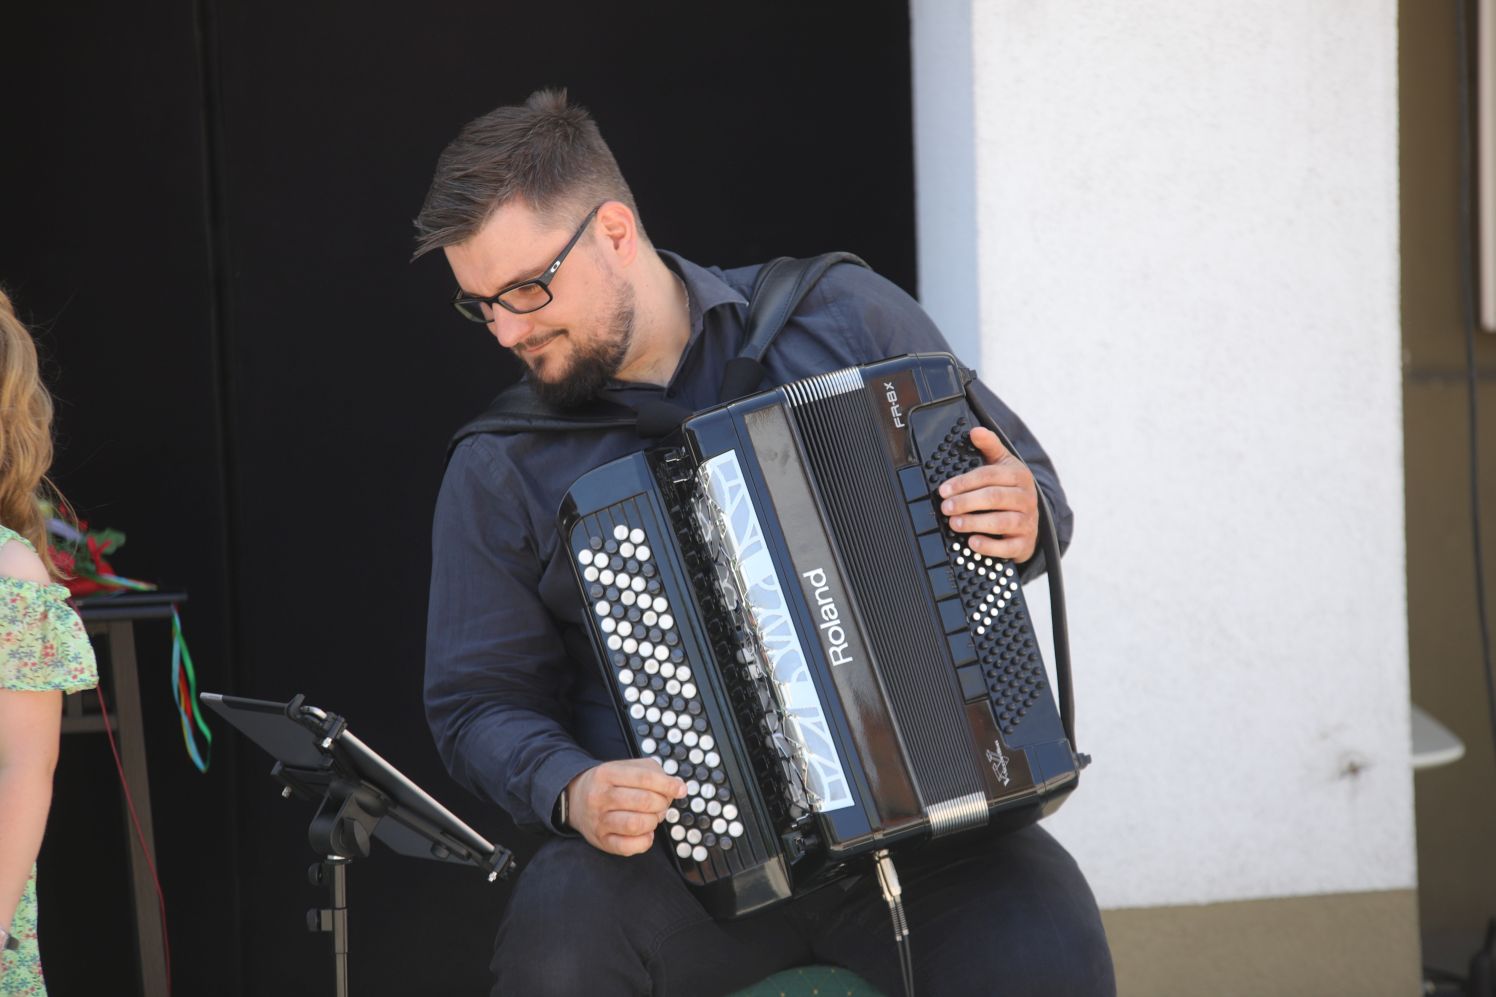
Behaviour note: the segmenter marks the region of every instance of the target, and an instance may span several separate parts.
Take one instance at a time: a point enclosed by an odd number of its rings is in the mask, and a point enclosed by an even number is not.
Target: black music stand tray
[[[282,796],[303,798],[318,805],[308,831],[312,849],[324,859],[308,870],[312,884],[329,886],[332,906],[307,912],[309,929],[333,933],[337,997],[348,996],[348,962],[346,865],[355,858],[369,857],[371,839],[378,839],[395,852],[411,857],[473,865],[486,871],[490,883],[508,875],[516,867],[510,850],[485,840],[351,733],[343,717],[306,705],[301,694],[284,704],[203,692],[199,699],[276,759],[271,774],[283,785]]]

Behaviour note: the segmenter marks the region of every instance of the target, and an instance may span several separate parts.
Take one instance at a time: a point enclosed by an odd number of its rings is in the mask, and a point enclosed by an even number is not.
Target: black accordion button
[[[928,493],[928,488],[920,466],[910,466],[899,470],[899,476],[905,499],[910,500],[924,498]]]

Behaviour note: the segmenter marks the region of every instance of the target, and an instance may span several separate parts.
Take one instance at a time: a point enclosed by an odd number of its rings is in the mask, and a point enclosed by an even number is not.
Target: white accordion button
[[[692,720],[690,714],[681,714],[677,719],[677,727],[684,731],[692,726]]]
[[[630,703],[637,703],[639,696],[639,691],[631,685],[625,688],[623,694],[626,701]]]
[[[689,748],[694,748],[698,742],[698,734],[693,730],[687,730],[683,736],[683,743]],[[667,684],[666,692],[674,696],[678,689],[672,692],[669,686],[676,683],[672,682]],[[693,763],[700,763],[694,761],[693,759]]]
[[[664,760],[662,768],[667,775],[674,775],[678,772],[679,768],[678,762],[673,758]],[[677,816],[678,820],[678,812],[673,809],[667,811],[667,819],[671,819],[669,815],[674,812]]]
[[[680,730],[672,727],[667,730],[666,739],[672,744],[680,744],[682,736]]]
[[[654,657],[658,660],[662,662],[668,657],[668,650],[666,646],[662,645],[656,645]]]
[[[671,823],[675,823],[679,821],[681,815],[679,810],[673,806],[667,809],[665,816],[665,820]]]
[[[619,589],[625,589],[630,586],[631,576],[623,571],[619,571],[614,575],[613,584],[616,584]]]
[[[703,862],[707,859],[708,855],[707,849],[703,845],[698,845],[692,850],[691,857],[698,862]]]
[[[601,572],[599,580],[604,585],[612,585],[614,581],[615,575],[611,569],[606,569]]]
[[[677,695],[680,691],[680,683],[674,679],[669,679],[666,684],[665,690],[668,695],[673,696]]]
[[[687,831],[686,840],[693,844],[699,844],[702,839],[702,834],[697,828],[692,828]]]
[[[638,720],[645,718],[645,709],[642,705],[635,703],[630,708],[630,715],[633,719]]]
[[[644,541],[645,537],[644,531],[640,528],[635,527],[629,534],[629,540],[636,545],[637,545]]]
[[[616,632],[622,637],[626,637],[631,635],[633,631],[633,625],[627,620],[617,621],[616,628]]]
[[[610,613],[611,605],[605,600],[599,600],[594,606],[594,611],[597,616],[606,616]]]
[[[659,665],[656,659],[652,658],[644,661],[644,669],[647,674],[654,675],[658,673],[659,669]]]
[[[716,786],[710,783],[702,784],[701,791],[701,796],[710,801],[716,794]]]
[[[612,650],[618,650],[622,645],[622,640],[617,634],[613,634],[608,637],[606,642],[609,649]]]
[[[696,813],[701,813],[705,808],[707,802],[698,796],[691,798],[690,809]]]
[[[667,710],[662,713],[661,722],[667,727],[675,724],[676,720],[676,714],[671,710]]]
[[[715,742],[710,734],[702,734],[700,740],[700,745],[703,749],[710,750],[714,747]]]
[[[681,841],[685,836],[685,828],[676,823],[670,830],[671,838],[677,841]]]
[[[643,615],[643,623],[647,626],[654,626],[658,620],[658,614],[652,609],[648,609]],[[647,598],[639,600],[640,606],[652,605],[652,601]]]
[[[723,814],[723,807],[717,800],[712,800],[707,803],[706,811],[709,816],[718,817]]]
[[[613,531],[613,536],[615,540],[621,541],[625,539],[629,536],[629,528],[621,524],[616,526]]]
[[[660,712],[658,708],[651,705],[645,712],[645,719],[652,724],[658,722],[660,718]]]
[[[719,755],[715,751],[710,751],[705,756],[704,760],[707,765],[714,768],[720,765],[721,760]],[[703,747],[708,738],[703,737],[702,741]]]
[[[676,853],[680,858],[685,859],[690,858],[692,853],[692,847],[682,840],[676,847]]]
[[[636,548],[636,557],[641,561],[648,561],[651,557],[650,549],[646,546],[640,546]]]
[[[648,641],[642,641],[639,645],[638,652],[641,656],[648,657],[652,657],[654,652],[654,645]]]
[[[688,755],[689,761],[694,765],[698,765],[702,763],[705,756],[703,751],[698,747],[692,747]],[[686,736],[689,742],[690,735],[688,733]]]
[[[625,559],[633,557],[635,552],[635,547],[633,543],[626,541],[620,545],[619,554]]]
[[[593,559],[593,551],[588,548],[584,548],[579,552],[577,556],[579,563],[585,566],[590,566]]]
[[[643,577],[636,576],[631,579],[630,586],[635,593],[642,593],[646,587],[646,583]]]
[[[636,596],[634,592],[630,589],[622,592],[620,596],[620,602],[626,606],[631,606],[635,604]]]
[[[631,654],[635,653],[638,648],[638,643],[632,636],[623,641],[623,649],[626,653]]]
[[[695,796],[700,792],[701,786],[696,780],[689,780],[686,785],[686,788],[688,796]]]
[[[656,751],[657,745],[653,738],[646,738],[641,741],[640,747],[643,753],[651,756]]]
[[[585,581],[592,582],[599,580],[599,571],[595,567],[589,566],[584,569],[583,574]]]
[[[684,665],[678,665],[676,671],[676,677],[683,683],[689,682],[691,678],[690,668]]]
[[[729,803],[723,806],[722,815],[730,820],[734,820],[738,817],[739,813],[738,809],[735,804]]]
[[[734,819],[728,826],[728,832],[730,836],[734,838],[741,837],[744,831],[743,825]]]
[[[659,624],[662,629],[667,630],[673,629],[674,625],[673,617],[668,614],[662,614],[659,620]],[[656,599],[656,608],[659,608],[660,599]]]
[[[600,625],[603,631],[610,634],[616,631],[617,622],[611,616],[603,618]]]
[[[688,700],[693,699],[697,696],[697,689],[694,683],[686,682],[682,685],[681,691],[682,695]]]
[[[724,819],[718,816],[712,823],[712,829],[714,833],[721,835],[726,832],[729,823]]]

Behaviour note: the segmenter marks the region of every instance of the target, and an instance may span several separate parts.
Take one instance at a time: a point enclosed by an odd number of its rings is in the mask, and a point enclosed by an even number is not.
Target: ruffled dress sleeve
[[[51,691],[73,692],[97,686],[98,676],[94,652],[81,620],[68,602],[69,593],[65,586],[0,576],[0,688],[21,691]],[[32,546],[23,537],[0,525],[0,544],[14,540]]]

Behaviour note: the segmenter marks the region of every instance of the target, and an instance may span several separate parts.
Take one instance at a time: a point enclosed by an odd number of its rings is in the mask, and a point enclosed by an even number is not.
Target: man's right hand
[[[651,846],[655,830],[674,801],[687,793],[684,780],[666,774],[655,760],[632,759],[602,763],[576,776],[567,786],[568,823],[596,848],[623,857],[643,853]]]

